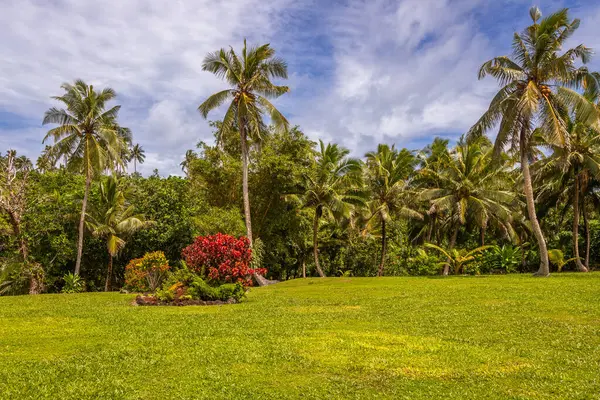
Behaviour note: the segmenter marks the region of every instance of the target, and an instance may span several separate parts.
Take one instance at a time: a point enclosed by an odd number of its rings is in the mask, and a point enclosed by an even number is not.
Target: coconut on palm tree
[[[218,77],[226,81],[231,88],[219,92],[212,95],[197,108],[205,119],[210,112],[229,101],[228,106],[220,128],[225,132],[232,132],[236,127],[239,133],[242,153],[242,175],[243,199],[247,236],[252,244],[251,212],[250,208],[248,182],[248,165],[249,161],[248,138],[259,142],[265,125],[263,119],[265,113],[270,116],[272,124],[278,129],[287,130],[289,124],[286,119],[269,100],[280,96],[289,91],[288,86],[277,86],[270,81],[275,78],[287,78],[287,65],[282,59],[275,57],[275,50],[268,44],[248,49],[245,41],[241,54],[236,54],[233,49],[222,49],[206,56],[202,65],[203,70],[212,72]]]
[[[508,149],[518,151],[524,180],[524,191],[527,203],[527,209],[533,232],[537,240],[540,256],[540,267],[536,275],[543,276],[549,275],[548,253],[545,240],[536,215],[531,175],[529,167],[533,133],[538,122],[549,142],[560,147],[570,147],[565,116],[569,109],[574,109],[584,121],[596,120],[598,112],[595,107],[575,89],[584,85],[597,87],[597,82],[585,68],[576,66],[577,59],[586,64],[592,52],[582,44],[561,53],[564,44],[579,26],[579,20],[570,20],[566,8],[542,19],[540,10],[535,6],[529,10],[533,24],[520,33],[514,33],[512,57],[504,56],[494,58],[483,64],[479,72],[480,80],[489,74],[498,80],[502,87],[491,102],[489,108],[475,125],[469,130],[469,138],[480,136],[494,127],[499,126],[495,144],[495,153],[499,154]]]
[[[130,153],[130,159],[133,161],[134,165],[134,173],[137,173],[137,163],[142,164],[144,163],[145,159],[145,152],[142,146],[138,144],[136,144],[131,148]]]
[[[408,184],[408,180],[413,171],[416,164],[416,158],[406,148],[399,151],[394,148],[384,144],[380,144],[376,152],[370,152],[366,154],[366,181],[370,194],[370,214],[367,225],[376,220],[379,225],[381,233],[381,256],[378,271],[378,276],[382,276],[384,272],[387,243],[386,224],[395,216],[400,215],[411,218],[423,219],[422,215],[410,207]]]
[[[83,174],[85,178],[85,187],[79,226],[78,249],[75,270],[76,276],[80,272],[83,243],[85,218],[90,186],[93,178],[107,168],[123,164],[121,157],[122,148],[127,146],[126,142],[127,132],[118,125],[117,119],[120,105],[107,108],[107,103],[115,98],[116,94],[113,89],[107,87],[97,92],[94,87],[78,79],[73,85],[66,83],[61,86],[65,93],[61,96],[52,97],[63,104],[64,109],[52,107],[45,114],[42,124],[57,124],[58,126],[48,131],[43,141],[52,138],[55,143],[53,147],[57,157],[65,157],[67,161],[67,166]]]
[[[305,176],[304,194],[301,199],[303,206],[314,209],[313,226],[313,252],[316,270],[320,277],[325,276],[319,262],[318,247],[318,240],[319,224],[322,217],[326,216],[334,220],[351,217],[354,211],[354,206],[365,203],[365,195],[358,189],[361,178],[361,164],[359,160],[347,157],[350,151],[335,144],[325,144],[320,140],[320,148],[311,173]]]
[[[141,215],[135,214],[135,209],[133,205],[127,204],[124,192],[119,189],[119,183],[117,178],[112,176],[104,183],[100,184],[101,203],[94,215],[89,215],[86,222],[88,227],[94,236],[106,239],[109,261],[105,286],[105,291],[110,291],[112,279],[113,260],[123,248],[126,244],[124,237],[148,226],[153,222],[147,220]]]

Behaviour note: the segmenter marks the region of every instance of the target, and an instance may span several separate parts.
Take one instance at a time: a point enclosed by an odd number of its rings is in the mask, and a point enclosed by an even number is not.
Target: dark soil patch
[[[212,301],[208,301],[189,299],[175,299],[169,302],[163,301],[158,300],[155,296],[138,295],[132,303],[132,305],[137,306],[204,306],[217,305],[234,304],[238,302],[232,298],[226,301],[216,300]]]

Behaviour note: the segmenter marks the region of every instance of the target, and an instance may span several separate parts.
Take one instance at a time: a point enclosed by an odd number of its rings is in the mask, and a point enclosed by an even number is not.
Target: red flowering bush
[[[183,250],[182,254],[189,268],[198,274],[208,278],[208,280],[219,283],[239,282],[245,286],[251,286],[253,274],[265,275],[267,269],[261,268],[253,269],[249,266],[252,258],[252,250],[248,238],[244,237],[236,238],[229,235],[219,233],[215,235],[202,237],[203,236],[196,237],[194,242]]]
[[[143,258],[132,259],[125,268],[125,284],[128,289],[137,292],[146,292],[150,291],[154,292],[160,285],[170,267],[166,258],[163,252],[158,251],[156,252],[146,253]]]

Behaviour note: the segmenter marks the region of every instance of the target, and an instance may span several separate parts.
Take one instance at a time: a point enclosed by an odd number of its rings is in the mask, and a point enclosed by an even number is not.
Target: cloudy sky
[[[223,89],[225,84],[200,67],[206,53],[230,45],[239,50],[245,36],[251,44],[270,43],[289,64],[291,92],[276,101],[276,105],[311,138],[341,143],[359,157],[380,142],[395,143],[400,147],[419,148],[436,136],[457,138],[482,114],[496,87],[493,81],[477,81],[477,69],[487,58],[509,53],[513,32],[526,26],[531,1],[511,0],[219,0],[0,0],[0,116],[0,151],[13,148],[35,159],[43,146],[41,141],[48,128],[40,126],[44,111],[55,104],[49,97],[61,94],[60,84],[80,78],[96,86],[109,86],[117,90],[121,124],[132,129],[135,141],[145,147],[147,158],[140,172],[148,174],[157,167],[162,175],[180,174],[179,164],[185,152],[200,140],[210,141],[212,137],[208,123],[197,113],[197,106],[212,92]],[[600,50],[600,2],[593,0],[541,0],[537,3],[545,14],[564,6],[571,8],[572,15],[583,20],[574,40]],[[600,70],[600,54],[590,67]],[[220,119],[223,113],[217,110],[208,119]]]

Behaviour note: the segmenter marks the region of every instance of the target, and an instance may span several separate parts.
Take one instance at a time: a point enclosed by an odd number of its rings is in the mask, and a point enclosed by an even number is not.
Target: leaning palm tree
[[[209,112],[217,108],[226,102],[231,100],[220,127],[225,132],[233,132],[237,129],[239,133],[242,153],[242,167],[243,199],[246,227],[248,238],[252,244],[251,212],[250,208],[248,182],[248,137],[255,141],[260,141],[261,132],[264,128],[263,116],[266,112],[277,129],[287,130],[289,125],[286,119],[268,99],[277,98],[290,90],[287,86],[276,86],[270,80],[274,78],[287,78],[287,65],[282,59],[275,57],[275,52],[268,44],[248,49],[244,40],[244,46],[240,55],[236,54],[233,49],[222,49],[206,56],[202,65],[202,69],[213,73],[227,82],[230,88],[214,94],[202,103],[198,108],[203,117],[207,117]]]
[[[370,194],[370,213],[367,226],[375,219],[379,223],[381,234],[381,256],[378,271],[378,276],[383,276],[387,246],[386,225],[396,215],[412,218],[423,219],[422,215],[410,207],[407,184],[416,164],[416,159],[408,150],[404,149],[398,151],[393,147],[380,143],[376,152],[370,152],[366,154],[366,181]]]
[[[76,276],[80,272],[84,232],[84,226],[89,190],[93,177],[107,168],[122,165],[121,154],[122,148],[126,146],[125,140],[126,132],[118,125],[117,120],[119,105],[107,109],[105,104],[116,97],[115,91],[107,87],[98,92],[81,80],[77,80],[73,85],[66,83],[61,86],[65,93],[61,96],[52,97],[64,105],[66,109],[51,108],[45,113],[43,124],[59,124],[45,135],[44,142],[50,138],[54,139],[55,143],[53,147],[56,155],[67,159],[67,166],[80,172],[85,176],[85,187],[79,226],[79,232],[77,258],[75,269]]]
[[[122,249],[126,243],[123,237],[131,234],[150,225],[152,221],[146,221],[142,215],[136,215],[134,206],[127,204],[124,193],[118,187],[119,181],[113,176],[108,179],[106,183],[101,183],[100,187],[101,201],[101,206],[95,215],[88,215],[87,226],[92,232],[94,236],[106,239],[109,256],[109,261],[105,286],[105,291],[110,291],[111,287],[113,263],[113,259]]]
[[[586,199],[588,192],[589,183],[600,178],[600,129],[596,126],[589,126],[577,121],[576,116],[573,120],[567,118],[567,130],[569,134],[570,147],[566,148],[559,146],[551,146],[553,152],[551,156],[545,159],[536,177],[541,180],[540,199],[548,198],[553,199],[558,203],[564,201],[572,206],[573,212],[573,223],[572,228],[574,257],[577,269],[583,272],[587,272],[589,267],[589,240],[586,233],[586,252],[585,265],[581,260],[579,253],[579,220],[581,209],[585,209]]]
[[[145,160],[145,152],[141,145],[137,144],[136,144],[131,148],[130,155],[131,159],[134,163],[134,173],[137,173],[137,163],[143,164]]]
[[[107,169],[109,171],[114,170],[120,173],[125,173],[128,162],[131,160],[132,133],[129,128],[119,127],[118,132],[119,140],[121,144],[119,153],[117,159],[111,159]]]
[[[498,80],[502,87],[491,102],[489,108],[469,132],[469,138],[480,136],[500,123],[495,143],[495,153],[499,154],[508,147],[519,152],[529,219],[538,244],[540,255],[540,267],[536,275],[549,276],[548,254],[545,240],[536,215],[531,176],[529,165],[531,152],[533,148],[532,139],[535,128],[534,124],[539,123],[549,143],[568,148],[570,144],[564,117],[569,109],[575,109],[584,121],[596,120],[598,114],[594,106],[575,89],[581,86],[598,87],[598,81],[583,67],[576,67],[575,62],[580,59],[585,64],[590,58],[591,50],[583,45],[579,45],[560,54],[563,45],[579,26],[579,20],[570,21],[567,9],[561,10],[541,20],[541,12],[536,6],[529,10],[533,23],[521,33],[514,33],[512,58],[507,56],[496,57],[483,64],[479,72],[480,79],[490,75]]]
[[[312,172],[305,177],[305,191],[301,199],[303,206],[314,209],[313,226],[313,251],[315,266],[320,277],[325,276],[319,262],[318,249],[318,235],[320,219],[325,215],[333,219],[349,218],[353,213],[354,205],[365,203],[365,197],[362,192],[357,189],[361,179],[361,164],[359,160],[347,157],[349,153],[347,149],[340,147],[336,144],[325,144],[320,140],[320,150],[317,155]]]
[[[508,172],[506,167],[498,163],[492,163],[491,152],[491,145],[486,138],[481,138],[476,141],[468,142],[461,139],[448,160],[446,167],[439,171],[425,167],[420,171],[421,181],[430,181],[434,187],[429,186],[421,191],[419,198],[430,203],[431,209],[437,212],[445,212],[449,217],[448,224],[452,226],[449,242],[449,250],[453,249],[456,243],[459,228],[467,223],[468,218],[472,219],[483,233],[491,220],[496,221],[499,225],[509,236],[513,234],[510,208],[516,197],[514,193],[508,188],[507,176]],[[443,274],[448,275],[450,265],[446,264]]]

